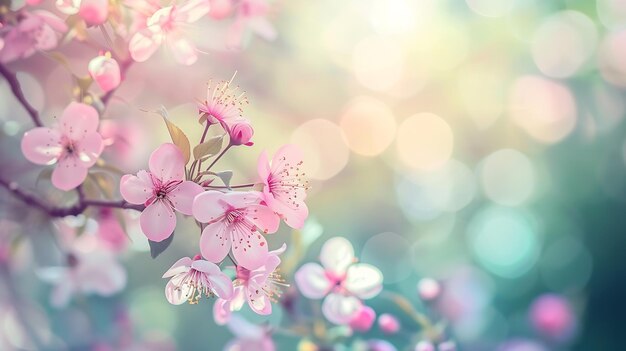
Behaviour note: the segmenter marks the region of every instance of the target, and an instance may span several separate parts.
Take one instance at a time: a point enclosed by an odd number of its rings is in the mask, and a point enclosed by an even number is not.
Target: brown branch
[[[0,73],[6,79],[10,86],[13,94],[30,116],[36,126],[40,127],[44,126],[40,119],[39,114],[35,108],[27,101],[25,97],[18,79],[17,80],[16,74],[7,69],[1,62],[0,65]]]

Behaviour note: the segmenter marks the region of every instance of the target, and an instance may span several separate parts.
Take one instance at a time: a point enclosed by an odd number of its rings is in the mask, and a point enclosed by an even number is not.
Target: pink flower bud
[[[433,300],[439,296],[441,292],[441,287],[439,283],[435,280],[431,278],[422,278],[418,283],[417,287],[419,295],[422,300],[429,301]]]
[[[210,0],[210,5],[209,16],[214,19],[217,20],[223,19],[231,15],[233,11],[233,7],[232,0]]]
[[[384,333],[389,334],[393,334],[397,333],[400,329],[400,323],[397,319],[397,318],[390,314],[383,314],[379,316],[378,320],[378,324],[380,328]]]
[[[560,296],[552,294],[545,294],[537,298],[533,303],[530,310],[530,318],[534,326],[538,331],[547,336],[552,338],[561,340],[566,339],[572,334],[575,322],[575,317],[570,305],[567,300]]]
[[[374,310],[368,306],[363,305],[359,312],[355,316],[349,323],[349,325],[353,330],[361,332],[366,332],[370,330],[376,318],[376,314]]]
[[[250,141],[254,133],[254,130],[248,122],[239,122],[231,126],[230,131],[230,143],[233,145],[245,145],[250,146],[254,144]]]
[[[88,70],[90,75],[101,89],[106,92],[113,90],[119,86],[121,79],[120,69],[116,60],[106,55],[100,55],[90,61],[88,65]]]
[[[80,6],[78,14],[88,25],[96,25],[103,24],[106,20],[108,16],[108,0],[81,0]]]
[[[420,341],[416,346],[414,350],[415,351],[436,351],[435,348],[435,347],[431,342],[427,341]]]

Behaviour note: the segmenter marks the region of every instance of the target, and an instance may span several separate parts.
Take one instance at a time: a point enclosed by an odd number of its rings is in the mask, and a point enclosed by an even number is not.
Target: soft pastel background
[[[528,308],[538,295],[552,291],[569,299],[577,315],[577,330],[565,344],[546,344],[549,350],[621,350],[623,317],[617,310],[624,296],[626,185],[625,101],[626,73],[626,2],[617,0],[315,0],[273,2],[272,20],[280,34],[275,42],[252,40],[243,52],[210,51],[191,67],[178,66],[165,51],[133,67],[102,118],[124,120],[130,148],[110,148],[103,154],[129,172],[144,168],[148,153],[169,137],[159,117],[142,111],[167,106],[174,121],[195,140],[201,134],[193,102],[203,98],[208,79],[228,79],[237,71],[236,83],[246,90],[251,102],[246,111],[255,128],[254,147],[234,149],[221,165],[236,172],[234,184],[253,179],[258,154],[290,141],[304,148],[307,172],[313,182],[308,200],[311,216],[303,234],[308,238],[323,233],[306,251],[305,258],[314,261],[325,238],[338,235],[350,238],[361,260],[379,266],[385,277],[385,289],[398,292],[419,306],[416,285],[421,276],[437,278],[446,284],[442,305],[461,350],[494,350],[509,339],[524,338],[544,342],[528,321]],[[63,347],[79,349],[89,340],[108,340],[125,331],[136,337],[181,350],[219,350],[232,336],[212,321],[211,302],[173,307],[164,299],[162,274],[178,257],[195,254],[198,235],[192,224],[177,230],[173,246],[154,261],[140,232],[130,227],[134,243],[122,260],[128,271],[128,287],[114,298],[83,297],[65,310],[53,310],[48,303],[49,288],[36,279],[34,268],[59,263],[49,235],[50,222],[35,211],[28,211],[0,190],[0,217],[17,223],[17,227],[3,226],[0,231],[16,231],[34,239],[21,249],[13,284],[29,303],[17,307],[3,294],[0,317],[0,337],[9,348],[24,349],[30,344],[17,331],[12,308],[25,308],[39,334]],[[72,98],[68,72],[47,57],[38,54],[14,66],[29,98],[48,123]],[[33,188],[41,168],[30,165],[19,152],[19,139],[32,123],[2,80],[0,84],[0,173]],[[386,338],[402,350],[409,350],[409,334],[418,328],[382,296],[371,301],[377,311],[398,314],[405,331],[389,338],[374,329],[370,336]],[[84,70],[94,50],[74,43],[59,49],[71,54],[71,66]],[[212,26],[195,39],[207,50],[221,47],[221,29]],[[277,336],[278,350],[294,350],[300,339],[292,336]],[[269,324],[289,323],[277,308]],[[60,198],[44,181],[38,188]],[[290,232],[284,229],[276,235],[290,242]],[[255,321],[264,320],[244,312]]]

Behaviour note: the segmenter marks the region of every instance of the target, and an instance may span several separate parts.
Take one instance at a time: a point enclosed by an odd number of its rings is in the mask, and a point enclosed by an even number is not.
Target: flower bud
[[[103,24],[106,20],[108,16],[108,0],[82,0],[80,4],[78,15],[89,25],[96,25]]]
[[[431,342],[427,341],[420,341],[416,346],[414,350],[415,351],[436,351],[435,348],[435,347]]]
[[[361,332],[366,332],[370,330],[376,318],[376,313],[371,307],[363,305],[359,312],[355,316],[349,323],[349,325],[353,330]]]
[[[537,298],[533,303],[530,310],[530,318],[535,328],[543,334],[549,337],[560,340],[566,339],[571,335],[574,328],[575,320],[574,314],[568,301],[564,298],[558,295],[552,294],[546,294]]]
[[[113,90],[119,86],[121,79],[120,68],[116,60],[107,55],[100,55],[91,60],[88,65],[88,70],[90,75],[101,89],[106,92]]]
[[[400,329],[400,324],[396,317],[390,314],[383,314],[379,316],[378,320],[378,324],[380,328],[384,333],[389,334],[393,334],[397,333]]]
[[[230,129],[230,143],[233,145],[245,145],[250,146],[254,144],[251,141],[254,131],[250,124],[247,122],[240,122],[234,124]]]
[[[422,278],[418,283],[417,290],[418,288],[418,293],[421,299],[425,301],[429,301],[433,300],[439,296],[441,292],[441,287],[439,283],[435,280],[431,278]]]
[[[210,7],[209,16],[214,19],[217,20],[223,19],[231,15],[233,11],[233,5],[232,0],[210,0]]]

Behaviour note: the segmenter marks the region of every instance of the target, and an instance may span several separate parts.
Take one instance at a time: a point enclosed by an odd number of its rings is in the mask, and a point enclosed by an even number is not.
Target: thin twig
[[[30,116],[36,126],[40,127],[44,126],[40,119],[39,114],[35,108],[27,101],[25,97],[18,79],[17,78],[16,74],[12,72],[2,64],[0,62],[0,73],[6,79],[10,86],[13,94]]]

